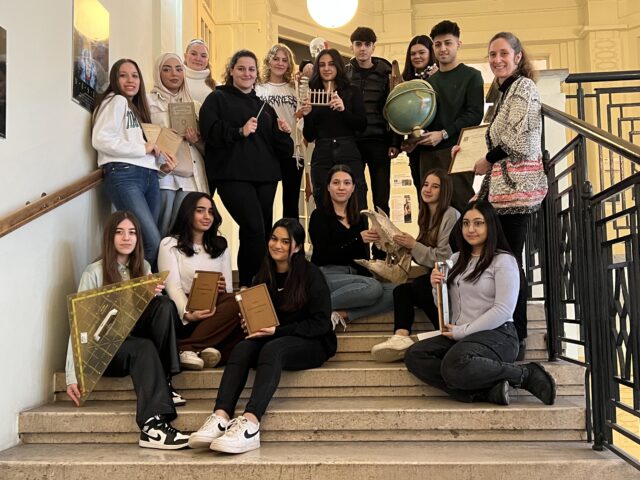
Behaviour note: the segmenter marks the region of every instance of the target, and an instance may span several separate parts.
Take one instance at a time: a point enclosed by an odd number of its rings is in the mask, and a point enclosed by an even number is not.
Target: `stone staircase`
[[[500,407],[485,403],[465,404],[450,400],[439,391],[424,384],[407,372],[402,363],[380,364],[371,361],[370,347],[387,337],[392,329],[392,314],[360,320],[339,336],[338,355],[321,368],[302,372],[285,372],[278,390],[261,425],[262,448],[236,457],[205,451],[156,451],[137,448],[138,431],[135,422],[135,400],[130,379],[102,379],[84,408],[76,408],[66,399],[64,373],[54,375],[55,401],[20,414],[19,429],[23,444],[0,453],[0,479],[95,479],[168,478],[209,479],[275,478],[330,479],[346,476],[352,479],[423,478],[429,475],[456,480],[518,478],[547,479],[560,474],[565,480],[597,478],[620,480],[640,477],[639,472],[608,452],[594,452],[585,441],[584,372],[579,366],[561,362],[544,363],[558,383],[558,398],[555,406],[545,406],[522,390],[514,391],[510,407]],[[211,409],[222,372],[220,368],[198,372],[186,372],[174,378],[174,385],[188,400],[173,425],[188,432],[198,428]],[[546,356],[544,312],[540,305],[530,305],[530,332],[527,359],[543,360]],[[417,321],[416,331],[428,329],[424,319]]]

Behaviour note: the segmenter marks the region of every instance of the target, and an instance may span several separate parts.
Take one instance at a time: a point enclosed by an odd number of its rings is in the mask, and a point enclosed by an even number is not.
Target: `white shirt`
[[[184,324],[189,323],[182,318],[186,312],[186,307],[194,276],[196,270],[200,270],[220,272],[224,275],[227,292],[233,292],[232,281],[231,258],[228,247],[218,258],[213,258],[199,245],[194,245],[194,255],[190,257],[187,256],[177,248],[177,239],[173,237],[165,237],[160,243],[158,258],[158,265],[159,271],[169,270],[169,274],[166,280],[166,291],[171,299],[176,305],[178,313]]]
[[[112,162],[121,162],[159,171],[154,155],[146,153],[145,142],[142,129],[134,113],[129,108],[127,99],[120,95],[110,95],[102,103],[96,117],[92,132],[92,145],[98,153],[98,167],[102,166]]]

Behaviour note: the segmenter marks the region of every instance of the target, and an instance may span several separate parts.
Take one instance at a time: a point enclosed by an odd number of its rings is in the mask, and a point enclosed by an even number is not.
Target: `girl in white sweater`
[[[103,169],[105,188],[110,200],[117,210],[128,210],[134,213],[140,223],[143,235],[145,257],[155,270],[160,235],[157,225],[160,209],[160,196],[157,172],[170,173],[176,166],[175,158],[167,153],[161,154],[153,143],[146,141],[140,124],[150,122],[143,78],[136,63],[129,59],[120,59],[111,68],[108,87],[101,98],[97,101],[93,113],[92,145],[98,151],[98,166]]]
[[[209,51],[207,44],[202,39],[193,39],[186,46],[184,57],[186,80],[189,89],[194,99],[202,104],[206,98],[216,87],[216,83],[213,78],[210,64]]]
[[[294,87],[293,71],[295,64],[294,56],[289,47],[283,44],[275,44],[268,52],[263,61],[261,80],[255,87],[256,95],[269,104],[276,112],[278,117],[286,121],[291,130],[290,134],[294,144],[294,157],[281,160],[283,217],[299,219],[299,204],[301,181],[304,169],[302,147],[302,135],[300,130],[296,127],[297,119],[302,117],[301,113],[296,113],[298,109],[298,102],[297,93]]]
[[[235,344],[244,338],[239,319],[239,308],[233,293],[232,283],[231,256],[225,239],[217,233],[222,220],[210,196],[200,192],[189,192],[183,201],[169,237],[163,239],[160,245],[158,263],[160,270],[169,270],[169,275],[166,282],[166,291],[175,304],[181,321],[176,326],[181,367],[189,369],[198,369],[213,367],[220,362],[225,363]],[[211,310],[186,311],[186,306],[196,270],[220,272],[222,276],[219,283],[219,294],[215,308]]]
[[[171,225],[175,220],[179,207],[187,193],[193,191],[208,192],[208,188],[202,155],[204,145],[197,130],[188,127],[184,136],[184,140],[176,155],[177,167],[173,172],[160,179],[160,186],[161,202],[159,228],[161,236],[167,235]],[[154,72],[154,86],[147,98],[152,123],[165,127],[170,128],[169,109],[169,103],[194,103],[195,111],[197,116],[201,103],[194,101],[185,82],[184,68],[180,57],[173,53],[167,53],[160,56],[156,61]]]

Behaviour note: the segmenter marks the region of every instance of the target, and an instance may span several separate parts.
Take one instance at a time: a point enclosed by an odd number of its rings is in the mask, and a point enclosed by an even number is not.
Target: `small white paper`
[[[423,340],[435,337],[441,335],[441,330],[435,330],[437,331],[433,331],[418,333],[417,336],[418,340]]]
[[[80,336],[80,340],[81,344],[87,344],[88,342],[88,336],[87,332],[81,332]]]

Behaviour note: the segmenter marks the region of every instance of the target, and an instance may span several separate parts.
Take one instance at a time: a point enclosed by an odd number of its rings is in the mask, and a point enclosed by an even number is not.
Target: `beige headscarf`
[[[170,92],[162,83],[160,74],[161,74],[162,67],[168,59],[175,58],[182,65],[182,60],[176,53],[166,53],[159,56],[156,61],[153,73],[154,82],[154,86],[151,93],[156,95],[161,102],[166,103],[165,108],[168,108],[168,103],[183,102],[192,102],[194,101],[189,91],[186,80],[184,81],[182,86],[176,94]]]

